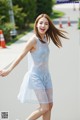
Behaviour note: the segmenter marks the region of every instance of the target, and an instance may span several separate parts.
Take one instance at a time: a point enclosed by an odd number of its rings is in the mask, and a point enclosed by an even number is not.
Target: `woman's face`
[[[48,29],[49,28],[49,24],[48,20],[44,17],[43,17],[41,18],[40,18],[37,24],[37,27],[39,34],[44,35]]]

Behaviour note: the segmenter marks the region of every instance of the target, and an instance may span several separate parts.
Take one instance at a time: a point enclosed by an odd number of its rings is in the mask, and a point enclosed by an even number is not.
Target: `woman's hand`
[[[10,72],[10,70],[6,69],[8,70],[0,70],[0,76],[4,77],[8,75]]]

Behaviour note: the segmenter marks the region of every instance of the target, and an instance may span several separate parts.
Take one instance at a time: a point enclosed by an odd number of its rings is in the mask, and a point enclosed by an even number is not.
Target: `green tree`
[[[14,16],[16,25],[20,30],[24,28],[22,27],[26,26],[24,24],[24,20],[26,16],[26,15],[23,11],[22,13],[23,8],[19,7],[18,5],[14,5],[13,8]]]
[[[19,5],[20,8],[22,8],[22,12],[26,14],[25,19],[24,17],[24,22],[23,22],[25,26],[27,25],[28,27],[29,23],[30,23],[34,21],[36,10],[36,0],[31,1],[33,0],[13,0],[13,5]],[[17,15],[16,18],[17,20]],[[19,19],[18,20],[19,22]]]
[[[37,5],[36,12],[36,16],[37,16],[42,13],[45,13],[49,15],[50,16],[52,12],[53,1],[51,0],[36,0],[36,7]]]
[[[0,29],[4,31],[3,32],[5,37],[6,42],[10,40],[11,39],[10,32],[13,28],[14,26],[11,22],[10,24],[10,20],[9,11],[10,10],[9,1],[7,0],[0,0]]]
[[[0,20],[1,24],[5,22],[9,22],[9,12],[10,6],[9,8],[8,0],[0,0],[0,17],[1,19]]]

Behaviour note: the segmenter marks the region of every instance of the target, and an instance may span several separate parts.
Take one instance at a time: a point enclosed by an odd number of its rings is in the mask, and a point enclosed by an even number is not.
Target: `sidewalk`
[[[8,47],[3,49],[4,48],[0,48],[0,69],[2,69],[8,66],[21,52],[23,48],[24,50],[24,47],[26,43],[27,40],[31,37],[33,33],[31,32],[21,38],[19,39],[21,40],[19,40],[10,46],[6,46]]]

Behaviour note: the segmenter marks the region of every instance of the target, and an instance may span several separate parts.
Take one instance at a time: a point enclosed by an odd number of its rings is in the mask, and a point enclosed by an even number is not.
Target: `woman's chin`
[[[44,35],[45,33],[46,32],[41,32],[40,30],[39,34]]]

